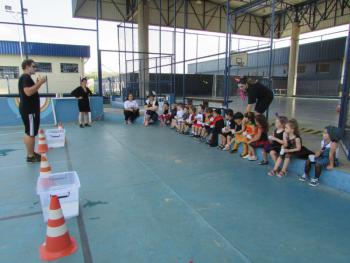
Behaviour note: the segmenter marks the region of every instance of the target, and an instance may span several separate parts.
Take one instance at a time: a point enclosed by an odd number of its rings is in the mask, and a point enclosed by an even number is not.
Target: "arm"
[[[46,78],[38,78],[36,83],[32,86],[30,87],[26,87],[26,85],[23,89],[25,94],[29,97],[33,95],[40,89],[41,85],[45,83],[46,82]]]
[[[261,129],[257,129],[257,132],[253,137],[248,143],[250,143],[255,142],[260,140],[262,134],[262,130]]]
[[[287,135],[284,131],[283,135],[283,139],[281,147],[282,146],[285,148],[289,147],[288,146],[288,142]]]
[[[252,108],[254,104],[248,104],[246,108],[246,112],[251,112],[252,110]]]
[[[322,151],[321,150],[316,152],[315,153],[315,157],[319,157],[321,155]]]
[[[299,138],[297,138],[296,141],[296,148],[294,149],[285,149],[286,154],[287,153],[290,153],[297,152],[301,150],[301,142]]]
[[[333,142],[331,146],[330,152],[329,155],[329,162],[330,162],[328,166],[327,165],[327,170],[332,170],[334,167],[334,163],[336,155],[337,145],[337,143]]]
[[[284,144],[284,140],[281,140],[276,137],[273,135],[271,139],[272,141],[276,141],[278,143],[282,145]]]
[[[124,110],[127,111],[134,111],[132,109],[127,107],[126,102],[125,100],[124,105]]]
[[[147,108],[152,111],[157,111],[158,110],[158,106],[155,106]]]

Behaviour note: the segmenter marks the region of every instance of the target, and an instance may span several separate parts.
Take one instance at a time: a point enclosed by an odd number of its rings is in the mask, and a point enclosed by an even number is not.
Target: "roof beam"
[[[247,11],[251,9],[267,2],[266,0],[257,0],[255,1],[250,3],[234,9],[230,12],[231,14],[235,15],[246,12]]]

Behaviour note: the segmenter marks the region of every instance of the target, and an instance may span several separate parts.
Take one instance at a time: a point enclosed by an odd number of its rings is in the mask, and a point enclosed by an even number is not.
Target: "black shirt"
[[[155,101],[151,102],[147,100],[145,103],[145,106],[151,107],[155,106],[159,106],[158,101]]]
[[[248,98],[248,104],[254,104],[258,101],[257,100],[271,99],[273,97],[273,93],[272,90],[258,82],[254,84],[248,86],[247,92]]]
[[[30,75],[28,74],[22,74],[19,79],[18,84],[18,85],[20,100],[19,108],[22,113],[28,114],[35,113],[39,113],[40,111],[40,98],[38,92],[35,93],[31,96],[27,96],[24,91],[24,88],[27,87],[27,88],[31,87],[35,84]]]
[[[235,123],[235,131],[237,132],[242,131],[242,125],[243,124],[239,125]]]

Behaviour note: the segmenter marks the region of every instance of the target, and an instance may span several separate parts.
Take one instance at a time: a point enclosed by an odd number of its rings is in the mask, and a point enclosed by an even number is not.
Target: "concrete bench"
[[[320,179],[320,183],[327,186],[344,192],[350,193],[350,174],[337,168],[330,171],[326,170],[322,170],[322,173]],[[298,176],[303,175],[304,171],[305,160],[299,159],[293,159],[290,163],[287,176],[295,176],[295,174]],[[262,148],[257,148],[256,151],[257,156],[259,160],[262,160]],[[314,176],[314,166],[312,166],[310,176]],[[271,158],[269,157],[270,166],[272,167],[273,162]],[[241,144],[238,151],[239,155],[242,151]]]
[[[187,104],[191,104],[195,106],[197,106],[201,104],[205,106],[206,108],[209,107],[216,107],[221,108],[224,106],[224,102],[225,102],[223,98],[202,97],[201,97],[185,97],[186,102]],[[232,102],[233,101],[229,100],[228,103]]]

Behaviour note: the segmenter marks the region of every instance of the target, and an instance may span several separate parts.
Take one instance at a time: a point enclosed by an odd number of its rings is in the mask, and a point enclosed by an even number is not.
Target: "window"
[[[35,63],[37,67],[36,71],[39,72],[52,72],[52,65],[51,63],[41,62],[35,62]]]
[[[4,79],[7,78],[11,79],[15,79],[19,78],[19,69],[18,67],[8,66],[0,66],[0,78]]]
[[[297,73],[305,73],[306,71],[306,66],[304,65],[298,65],[297,69]]]
[[[79,72],[79,68],[78,64],[64,63],[62,63],[60,64],[61,68],[61,72],[64,73],[77,73]]]
[[[323,64],[319,63],[321,64],[317,64],[316,68],[316,72],[321,73],[329,73],[330,71],[330,64],[322,63]]]

